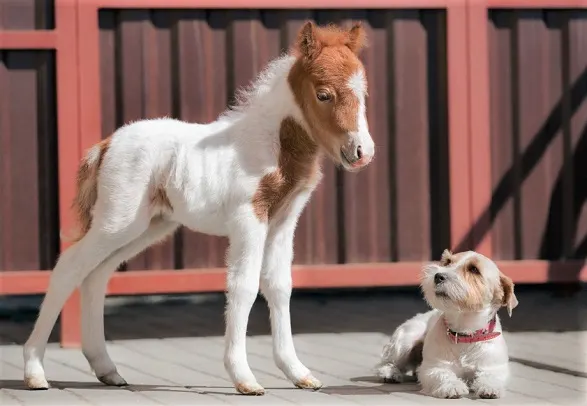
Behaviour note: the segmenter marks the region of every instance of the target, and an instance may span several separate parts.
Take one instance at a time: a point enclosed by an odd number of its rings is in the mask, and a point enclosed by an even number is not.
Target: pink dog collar
[[[446,333],[449,338],[452,342],[456,344],[461,343],[473,343],[487,341],[497,337],[502,333],[499,332],[495,332],[496,319],[493,317],[486,327],[478,330],[470,334],[459,333],[452,331],[449,327],[445,318],[443,316],[443,320],[446,327]]]

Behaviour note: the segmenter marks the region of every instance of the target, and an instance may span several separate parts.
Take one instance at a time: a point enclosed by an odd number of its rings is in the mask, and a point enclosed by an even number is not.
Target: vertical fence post
[[[75,228],[75,222],[70,208],[75,192],[75,177],[80,155],[79,132],[78,75],[77,38],[77,23],[76,18],[77,0],[55,0],[55,31],[57,35],[56,58],[56,70],[58,141],[59,190],[59,211],[61,236],[66,236]],[[78,346],[80,342],[79,295],[76,291],[67,302],[62,311],[60,320],[61,332],[60,338],[62,346]],[[60,247],[62,251],[67,248],[68,243],[62,240]]]
[[[492,252],[490,207],[492,192],[490,115],[489,58],[488,29],[488,10],[485,0],[467,0],[467,33],[469,96],[469,129],[470,143],[469,164],[470,172],[471,214],[472,228],[470,246],[482,254],[492,257]]]
[[[66,200],[64,204],[69,208],[75,189],[75,171],[84,151],[92,145],[101,139],[101,121],[99,74],[99,42],[98,9],[94,1],[74,1],[75,7],[71,7],[72,15],[68,9],[67,20],[73,27],[71,34],[72,39],[68,46],[74,58],[69,66],[64,65],[62,71],[69,73],[69,80],[75,77],[76,89],[75,98],[71,98],[76,102],[76,139],[77,153],[75,157],[75,168],[72,176],[64,180],[71,183],[72,192],[67,196],[63,196]],[[61,345],[65,347],[79,347],[81,342],[81,307],[79,290],[76,290],[63,309],[61,320]],[[68,0],[58,0],[58,2],[68,2]]]
[[[451,248],[455,249],[460,246],[469,245],[468,236],[469,229],[472,223],[471,212],[470,190],[471,180],[469,153],[470,149],[469,120],[469,90],[467,48],[468,50],[467,33],[467,5],[466,0],[453,1],[447,8],[447,53],[448,75],[449,165],[450,219]]]

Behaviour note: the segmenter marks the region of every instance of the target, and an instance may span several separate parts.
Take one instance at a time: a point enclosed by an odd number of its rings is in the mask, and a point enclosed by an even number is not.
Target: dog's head
[[[453,253],[445,249],[442,255],[440,262],[427,264],[423,270],[421,286],[426,300],[431,307],[447,312],[481,311],[490,308],[506,307],[510,318],[513,309],[519,304],[514,292],[514,285],[511,279],[502,273],[493,261],[479,253],[472,251]]]

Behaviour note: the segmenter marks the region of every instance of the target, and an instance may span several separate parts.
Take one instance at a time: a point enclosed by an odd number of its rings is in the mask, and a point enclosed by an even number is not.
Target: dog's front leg
[[[439,398],[454,399],[467,395],[469,393],[469,389],[466,383],[456,375],[449,365],[438,364],[428,365],[423,364],[417,371],[419,381],[422,386],[422,393]]]
[[[291,267],[293,255],[293,241],[296,218],[291,216],[280,223],[272,225],[267,239],[261,275],[261,291],[267,300],[270,311],[271,327],[273,338],[273,354],[277,366],[297,387],[305,389],[318,389],[322,387],[322,383],[313,376],[308,368],[299,360],[295,350],[292,336],[290,314],[290,300],[292,289]]]
[[[492,399],[501,398],[504,393],[507,380],[509,376],[509,369],[507,364],[502,366],[485,369],[479,369],[476,373],[471,386],[472,391],[479,397],[485,399]]]

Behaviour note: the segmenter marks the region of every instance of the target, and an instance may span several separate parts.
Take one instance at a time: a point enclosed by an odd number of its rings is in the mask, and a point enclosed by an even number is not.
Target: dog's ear
[[[500,273],[500,282],[503,293],[503,297],[502,301],[501,306],[506,307],[509,317],[511,317],[513,309],[518,306],[518,301],[516,296],[514,292],[514,284],[512,280],[508,277],[502,273]]]
[[[451,251],[449,249],[445,249],[442,254],[441,256],[440,263],[444,265],[450,263],[452,255],[453,255]]]

